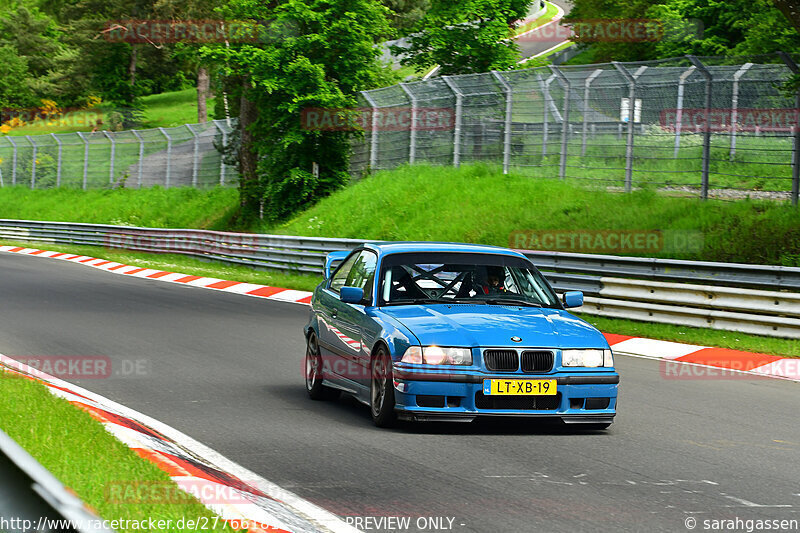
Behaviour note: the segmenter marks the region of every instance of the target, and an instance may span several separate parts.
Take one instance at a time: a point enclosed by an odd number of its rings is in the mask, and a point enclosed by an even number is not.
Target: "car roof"
[[[441,242],[419,241],[399,241],[395,242],[365,242],[364,247],[374,250],[382,255],[401,253],[426,252],[477,253],[484,253],[506,255],[520,257],[525,257],[523,254],[509,249],[495,246],[476,244]]]

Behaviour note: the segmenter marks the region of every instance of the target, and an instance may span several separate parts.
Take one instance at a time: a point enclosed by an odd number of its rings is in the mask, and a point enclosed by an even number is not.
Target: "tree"
[[[394,47],[393,53],[403,55],[401,64],[413,66],[422,71],[439,64],[442,74],[450,75],[512,69],[518,60],[519,51],[512,37],[515,22],[525,17],[531,0],[466,0],[462,2],[453,2],[449,0],[432,0],[430,9],[415,28],[416,32],[410,35],[410,44],[408,48]]]
[[[800,31],[800,3],[796,0],[771,0],[775,6],[786,18],[799,33]]]
[[[244,216],[253,216],[262,205],[264,217],[273,220],[280,219],[340,187],[349,179],[348,170],[351,131],[322,131],[305,128],[301,121],[303,109],[312,108],[340,109],[355,105],[356,91],[372,88],[381,82],[382,69],[377,60],[379,52],[375,44],[388,35],[387,9],[374,0],[287,0],[265,3],[248,0],[232,0],[223,12],[229,20],[253,21],[262,23],[259,42],[204,47],[206,55],[215,59],[227,77],[240,81],[240,144],[238,148],[239,168],[241,176],[240,198]]]

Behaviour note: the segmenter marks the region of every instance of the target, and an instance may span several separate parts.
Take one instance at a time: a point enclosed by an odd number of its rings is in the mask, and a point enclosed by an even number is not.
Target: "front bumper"
[[[616,411],[619,376],[616,372],[588,372],[582,373],[533,375],[527,374],[439,373],[413,371],[395,368],[393,373],[397,414],[401,419],[419,421],[471,421],[478,417],[528,417],[560,419],[566,423],[577,423],[605,424],[613,421]],[[484,379],[557,379],[557,394],[553,396],[483,396],[483,383]]]

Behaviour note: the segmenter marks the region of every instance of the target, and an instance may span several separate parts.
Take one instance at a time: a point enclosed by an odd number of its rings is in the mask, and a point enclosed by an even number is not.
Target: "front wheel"
[[[336,399],[339,395],[339,391],[322,385],[323,377],[323,363],[316,336],[313,332],[308,335],[304,367],[306,388],[310,398],[314,400],[325,400]]]
[[[392,375],[392,362],[385,348],[379,346],[372,360],[371,371],[371,400],[370,404],[372,417],[375,424],[379,427],[392,427],[396,421],[394,389]]]

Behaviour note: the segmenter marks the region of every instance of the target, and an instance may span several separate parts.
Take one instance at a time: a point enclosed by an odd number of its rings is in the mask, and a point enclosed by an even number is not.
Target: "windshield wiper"
[[[521,299],[507,298],[501,299],[488,299],[484,300],[487,304],[492,305],[519,305],[524,306],[537,307],[541,308],[542,304]]]

